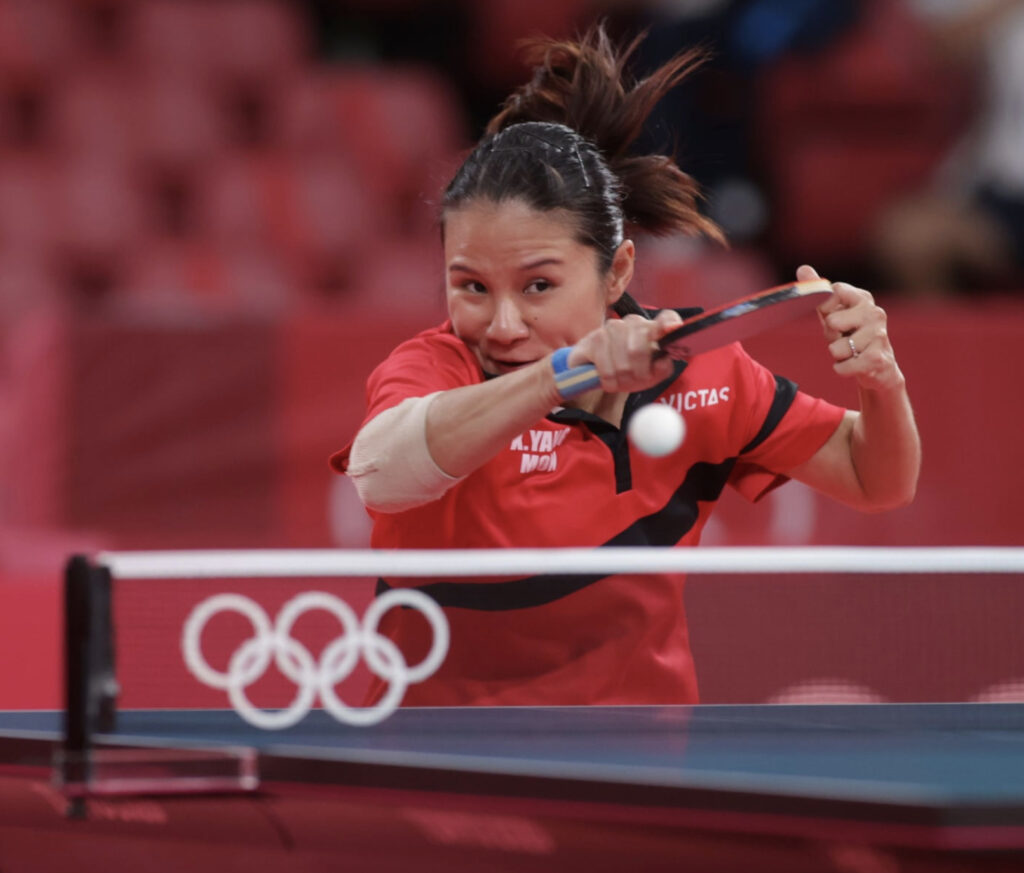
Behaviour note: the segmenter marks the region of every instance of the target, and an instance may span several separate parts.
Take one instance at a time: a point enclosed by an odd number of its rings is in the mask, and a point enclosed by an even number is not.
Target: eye
[[[463,283],[461,287],[468,291],[475,294],[483,294],[487,293],[487,288],[480,282],[476,280],[468,280]]]
[[[530,283],[525,290],[525,293],[537,293],[546,291],[552,287],[552,283],[544,279],[537,279]]]

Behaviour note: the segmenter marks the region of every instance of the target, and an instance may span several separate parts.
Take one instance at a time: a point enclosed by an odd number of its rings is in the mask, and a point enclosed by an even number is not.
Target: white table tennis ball
[[[628,436],[635,447],[644,454],[655,457],[665,456],[677,450],[684,440],[686,429],[684,418],[672,407],[659,401],[642,406],[632,415],[628,427]]]

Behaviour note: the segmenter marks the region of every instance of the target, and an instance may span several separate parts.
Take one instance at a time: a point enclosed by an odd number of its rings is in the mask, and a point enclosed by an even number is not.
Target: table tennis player
[[[533,79],[510,96],[448,185],[440,209],[449,320],[402,343],[368,378],[368,414],[353,441],[330,459],[335,469],[350,476],[373,520],[372,545],[377,548],[478,548],[628,545],[694,546],[726,484],[754,501],[791,477],[858,510],[875,511],[903,506],[915,495],[920,444],[902,374],[887,335],[885,313],[865,291],[839,282],[818,308],[834,370],[859,385],[859,410],[845,410],[807,394],[751,359],[737,342],[682,362],[655,355],[653,342],[680,324],[684,312],[637,313],[627,292],[637,256],[629,232],[721,235],[697,210],[698,185],[669,157],[630,151],[653,104],[701,63],[699,52],[684,52],[640,82],[629,78],[624,65],[637,43],[618,48],[598,26],[573,43],[539,39],[526,48]],[[406,705],[695,703],[699,692],[688,641],[681,576],[543,576],[526,579],[432,580],[421,586],[443,606],[451,626],[451,652],[434,677],[408,690]],[[643,455],[630,446],[624,430],[638,407],[659,400],[683,412],[689,432],[679,449],[660,458]],[[414,664],[429,647],[429,627],[411,610],[392,610],[380,625]],[[601,384],[580,394],[558,387],[564,371],[593,363]],[[813,268],[801,266],[796,279],[815,279]],[[407,582],[379,580],[379,589]]]

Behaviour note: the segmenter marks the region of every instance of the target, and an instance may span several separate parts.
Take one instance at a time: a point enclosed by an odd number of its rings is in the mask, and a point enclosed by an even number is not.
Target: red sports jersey
[[[657,387],[628,397],[622,429],[579,409],[558,409],[516,437],[502,452],[429,504],[393,514],[372,512],[374,548],[484,548],[649,545],[694,545],[726,483],[754,501],[787,478],[779,474],[809,459],[836,429],[845,410],[799,392],[793,382],[774,376],[735,344],[677,365],[675,376]],[[695,703],[699,695],[688,640],[681,575],[542,575],[529,578],[415,581],[443,606],[451,628],[450,652],[437,674],[406,692],[405,705]],[[475,356],[444,323],[400,345],[369,378],[367,420],[406,399],[485,380]],[[670,404],[686,417],[687,437],[679,450],[659,459],[638,453],[628,442],[624,430],[634,409],[655,400]],[[392,610],[380,625],[414,665],[430,648],[430,627],[414,610]],[[330,459],[338,471],[346,469],[350,445]],[[381,580],[379,586],[414,584],[409,580]]]

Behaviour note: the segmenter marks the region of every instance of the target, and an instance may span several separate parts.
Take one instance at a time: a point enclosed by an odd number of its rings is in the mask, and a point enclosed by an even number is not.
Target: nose
[[[529,328],[524,320],[516,300],[508,297],[500,297],[495,300],[494,309],[486,334],[488,339],[498,343],[509,344],[529,336]]]

